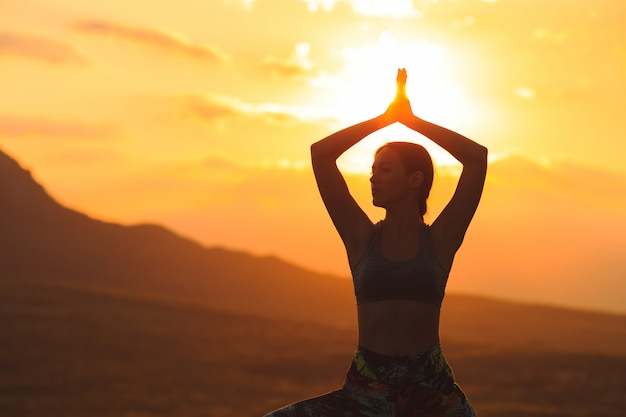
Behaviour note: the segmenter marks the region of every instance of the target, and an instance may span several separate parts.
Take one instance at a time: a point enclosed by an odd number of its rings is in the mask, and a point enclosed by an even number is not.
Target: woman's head
[[[372,184],[373,201],[374,205],[386,208],[389,203],[394,199],[402,198],[408,194],[412,194],[417,199],[420,215],[423,216],[427,210],[427,200],[432,186],[434,171],[432,160],[426,149],[422,146],[414,143],[404,142],[389,142],[378,149],[375,154],[375,159],[372,169],[372,176],[370,180]]]

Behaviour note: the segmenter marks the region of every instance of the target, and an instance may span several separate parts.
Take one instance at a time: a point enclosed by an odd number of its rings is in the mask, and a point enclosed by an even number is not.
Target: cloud
[[[10,32],[2,32],[0,35],[0,57],[9,55],[33,59],[56,65],[82,65],[88,61],[78,53],[70,46],[61,42],[42,37]]]
[[[187,56],[196,59],[210,62],[216,64],[221,64],[229,61],[229,56],[217,47],[212,45],[203,45],[195,44],[190,42],[180,35],[168,32],[151,29],[132,27],[104,21],[94,20],[78,22],[75,26],[77,30],[83,33],[103,35],[111,35],[126,40],[159,48],[166,51]]]
[[[348,3],[352,8],[353,12],[366,16],[399,18],[421,16],[421,12],[415,8],[413,0],[301,0],[307,4],[309,12],[314,12],[323,11],[328,12],[333,10],[339,3]]]
[[[412,0],[388,0],[384,1],[362,0],[351,0],[352,6],[355,12],[367,16],[387,17],[400,18],[421,16],[421,13],[414,6]]]
[[[90,124],[74,121],[60,120],[56,120],[44,118],[33,118],[0,114],[0,137],[19,138],[44,137],[58,139],[80,139],[99,140],[121,136],[119,130],[114,126],[110,124]]]
[[[211,98],[193,97],[194,96],[183,98],[183,104],[185,111],[209,122],[213,122],[237,116],[246,113],[235,104],[226,102]]]
[[[303,77],[311,73],[313,65],[310,59],[310,45],[307,43],[300,43],[296,45],[293,55],[286,57],[278,57],[274,55],[269,55],[264,58],[262,64],[262,68],[272,76],[285,77],[289,78],[294,77]]]
[[[570,200],[574,198],[578,200],[577,204],[592,205],[603,205],[607,207],[619,207],[626,211],[626,201],[623,197],[626,192],[626,175],[597,167],[589,166],[565,160],[555,160],[539,161],[520,152],[505,155],[489,164],[488,179],[495,184],[506,185],[509,189],[514,188],[520,190],[558,190],[558,194],[566,194]]]
[[[267,124],[285,126],[311,123],[316,122],[329,122],[328,117],[314,112],[310,109],[306,108],[269,103],[253,104],[229,97],[207,96],[191,96],[182,98],[183,107],[185,113],[194,115],[205,121],[222,123],[229,119],[240,118],[247,119],[250,121],[261,121]]]

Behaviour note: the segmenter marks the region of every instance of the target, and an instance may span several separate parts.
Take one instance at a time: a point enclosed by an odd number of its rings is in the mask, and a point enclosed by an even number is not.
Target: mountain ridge
[[[352,284],[350,280],[305,269],[272,256],[261,257],[218,247],[206,248],[161,226],[144,224],[128,226],[100,221],[59,204],[14,160],[0,150],[0,279],[7,281],[19,279],[47,284],[72,285],[104,291],[174,299],[231,312],[328,325],[355,330],[356,312]],[[442,311],[442,338],[474,343],[478,335],[485,339],[485,344],[501,341],[506,344],[531,348],[534,342],[538,348],[549,346],[560,349],[574,348],[601,351],[603,343],[626,349],[626,316],[605,312],[588,312],[570,308],[519,303],[479,296],[447,294]]]
[[[62,280],[113,286],[132,291],[143,290],[150,292],[170,294],[198,299],[226,308],[236,303],[243,311],[268,313],[280,316],[288,309],[298,318],[309,318],[312,304],[309,298],[327,298],[330,307],[318,313],[320,320],[330,320],[333,316],[350,317],[353,309],[344,302],[350,298],[352,291],[349,281],[332,275],[310,271],[272,256],[262,257],[218,247],[206,248],[161,226],[146,224],[127,226],[98,220],[59,204],[16,161],[0,151],[0,228],[3,236],[0,240],[0,274]],[[312,297],[296,300],[292,295],[304,291]],[[263,277],[272,277],[265,283]]]

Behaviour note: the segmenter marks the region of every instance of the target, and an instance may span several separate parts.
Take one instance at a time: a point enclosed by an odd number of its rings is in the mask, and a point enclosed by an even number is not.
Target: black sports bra
[[[385,300],[413,300],[441,306],[448,277],[448,272],[440,265],[434,253],[430,237],[430,230],[428,225],[424,224],[421,229],[419,247],[417,255],[408,261],[392,261],[385,258],[382,249],[382,224],[380,220],[376,225],[367,247],[363,254],[356,264],[351,268],[357,304]]]

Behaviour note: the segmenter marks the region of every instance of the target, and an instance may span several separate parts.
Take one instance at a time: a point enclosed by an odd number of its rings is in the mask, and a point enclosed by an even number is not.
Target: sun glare
[[[365,15],[380,16],[390,16],[396,18],[400,18],[413,15],[418,14],[417,10],[414,8],[412,0],[389,0],[385,1],[371,0],[353,0],[353,8],[358,12]]]
[[[346,48],[340,51],[345,64],[340,73],[332,76],[328,74],[313,81],[314,85],[330,89],[333,101],[325,104],[326,108],[339,120],[342,126],[353,124],[382,113],[393,99],[395,92],[395,77],[398,68],[406,68],[408,74],[407,91],[414,113],[423,118],[439,124],[458,126],[471,116],[469,106],[465,103],[463,89],[455,84],[452,72],[456,66],[443,46],[425,40],[399,41],[387,32],[382,32],[375,44]],[[403,126],[396,124],[374,134],[372,139],[358,144],[343,159],[343,167],[354,172],[366,173],[370,171],[371,159],[374,151],[385,142],[393,140],[416,141],[416,133]],[[438,164],[449,164],[454,161],[447,154],[427,143],[424,143]]]
[[[418,12],[415,8],[412,0],[388,0],[384,1],[378,0],[350,0],[352,8],[355,12],[363,15],[370,16],[401,18],[418,14]],[[310,12],[317,12],[321,10],[328,11],[333,9],[340,0],[303,0],[307,5]]]

